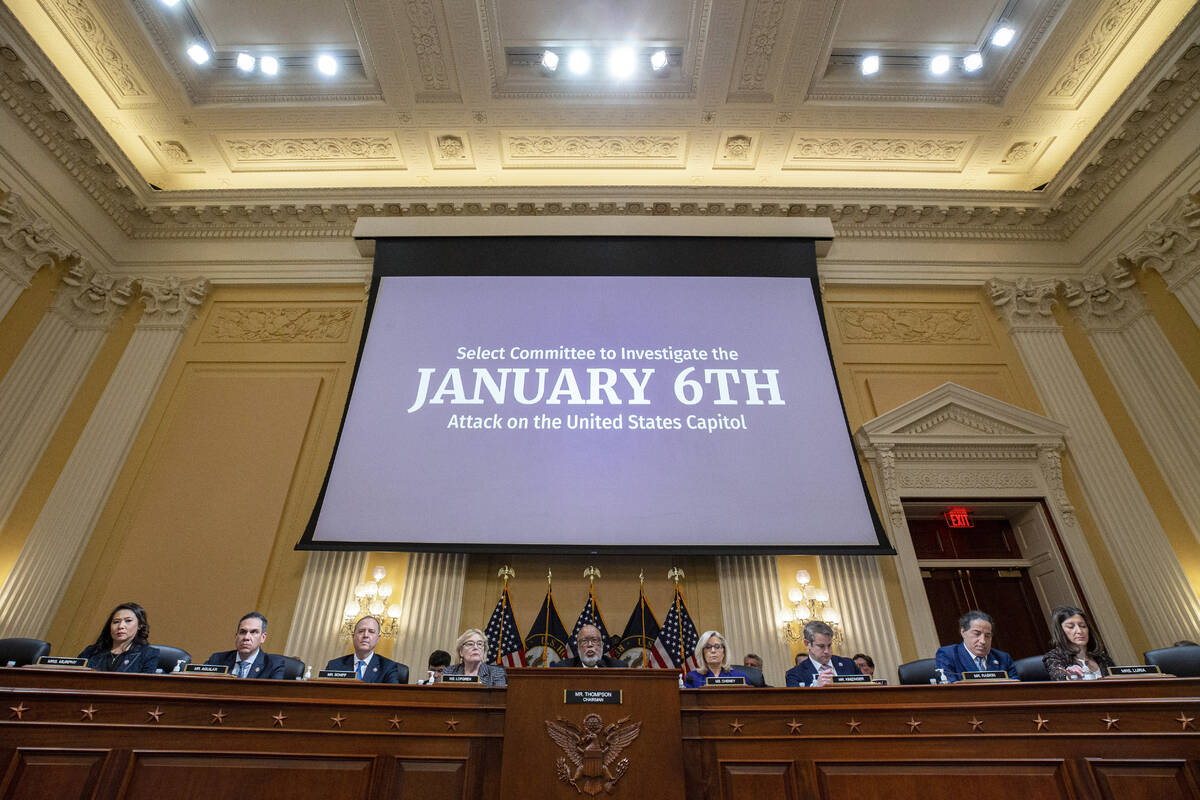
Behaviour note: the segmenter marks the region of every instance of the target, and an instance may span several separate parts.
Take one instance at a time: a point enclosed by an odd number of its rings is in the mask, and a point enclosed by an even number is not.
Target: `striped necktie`
[[[365,661],[359,659],[357,662],[357,666],[356,670],[357,674],[357,678],[361,681],[363,678],[364,671]]]

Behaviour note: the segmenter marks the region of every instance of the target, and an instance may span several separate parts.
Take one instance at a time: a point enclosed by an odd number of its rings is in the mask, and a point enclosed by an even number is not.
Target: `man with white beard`
[[[577,639],[577,648],[578,654],[572,658],[555,662],[551,665],[555,667],[614,668],[627,667],[627,663],[604,654],[604,644],[602,634],[596,626],[585,624],[579,629]]]

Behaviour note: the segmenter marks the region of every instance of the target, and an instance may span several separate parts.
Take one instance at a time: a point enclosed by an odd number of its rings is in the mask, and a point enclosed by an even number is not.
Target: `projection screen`
[[[664,237],[410,237],[377,241],[372,294],[356,371],[334,456],[301,548],[628,552],[891,552],[867,494],[833,373],[819,300],[813,241],[801,238]]]

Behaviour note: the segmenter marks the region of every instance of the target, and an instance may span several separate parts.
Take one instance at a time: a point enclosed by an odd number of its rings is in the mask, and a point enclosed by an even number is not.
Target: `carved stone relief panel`
[[[1060,108],[1078,108],[1102,76],[1107,68],[1155,5],[1151,0],[1110,0],[1104,4],[1080,38],[1075,42],[1063,64],[1048,85],[1039,101],[1039,105]]]
[[[462,130],[443,130],[435,132],[431,130],[428,134],[428,141],[431,163],[435,169],[472,169],[476,167],[475,159],[469,134]]]
[[[1040,138],[1021,137],[1012,140],[1002,148],[1000,157],[996,165],[988,171],[994,174],[1004,173],[1011,174],[1020,174],[1029,172],[1038,162],[1054,140],[1053,135]]]
[[[975,147],[978,137],[911,135],[903,136],[881,135],[877,132],[834,136],[798,131],[794,134],[783,165],[784,169],[861,169],[868,164],[873,168],[883,167],[901,170],[938,171],[962,171]]]
[[[149,83],[123,45],[120,35],[113,31],[107,17],[95,9],[91,0],[41,0],[41,5],[118,108],[134,108],[155,104],[159,100],[150,89]]]
[[[297,169],[309,170],[316,169],[344,170],[363,169],[406,169],[399,142],[393,131],[360,131],[355,132],[331,132],[321,135],[297,135],[293,133],[229,133],[217,135],[217,144],[230,169],[235,172],[252,172]]]
[[[204,167],[194,158],[183,137],[169,135],[159,136],[148,136],[144,135],[139,137],[143,143],[164,170],[175,173],[196,173],[205,171]]]
[[[757,164],[762,137],[760,131],[730,132],[726,131],[721,133],[718,146],[713,165],[715,169],[754,169]]]
[[[850,344],[981,344],[987,342],[983,323],[974,307],[920,308],[909,305],[898,307],[864,306],[839,306],[833,308],[841,341]]]
[[[686,133],[681,131],[658,131],[651,133],[614,132],[610,134],[547,131],[541,132],[506,131],[501,133],[502,160],[505,167],[532,168],[583,168],[596,167],[609,168],[642,167],[682,168],[686,165],[687,145],[688,141]]]
[[[350,335],[356,307],[348,304],[232,303],[217,303],[207,318],[199,341],[206,343],[309,343],[332,344],[346,342]]]

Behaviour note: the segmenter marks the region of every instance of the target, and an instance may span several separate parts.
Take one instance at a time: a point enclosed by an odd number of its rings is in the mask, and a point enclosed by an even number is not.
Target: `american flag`
[[[699,635],[687,609],[681,590],[677,586],[671,608],[665,619],[650,655],[652,661],[664,668],[673,667],[682,671],[686,671],[699,668],[699,662],[694,652],[699,640]]]
[[[613,643],[605,625],[602,615],[591,589],[589,589],[589,597],[576,622],[568,641],[568,646],[573,653],[578,653],[577,639],[580,628],[586,624],[593,625],[599,629],[603,640],[603,653],[608,653]]]
[[[487,662],[493,664],[498,663],[505,667],[525,667],[525,655],[524,644],[513,613],[508,589],[505,586],[485,630],[488,644]]]

